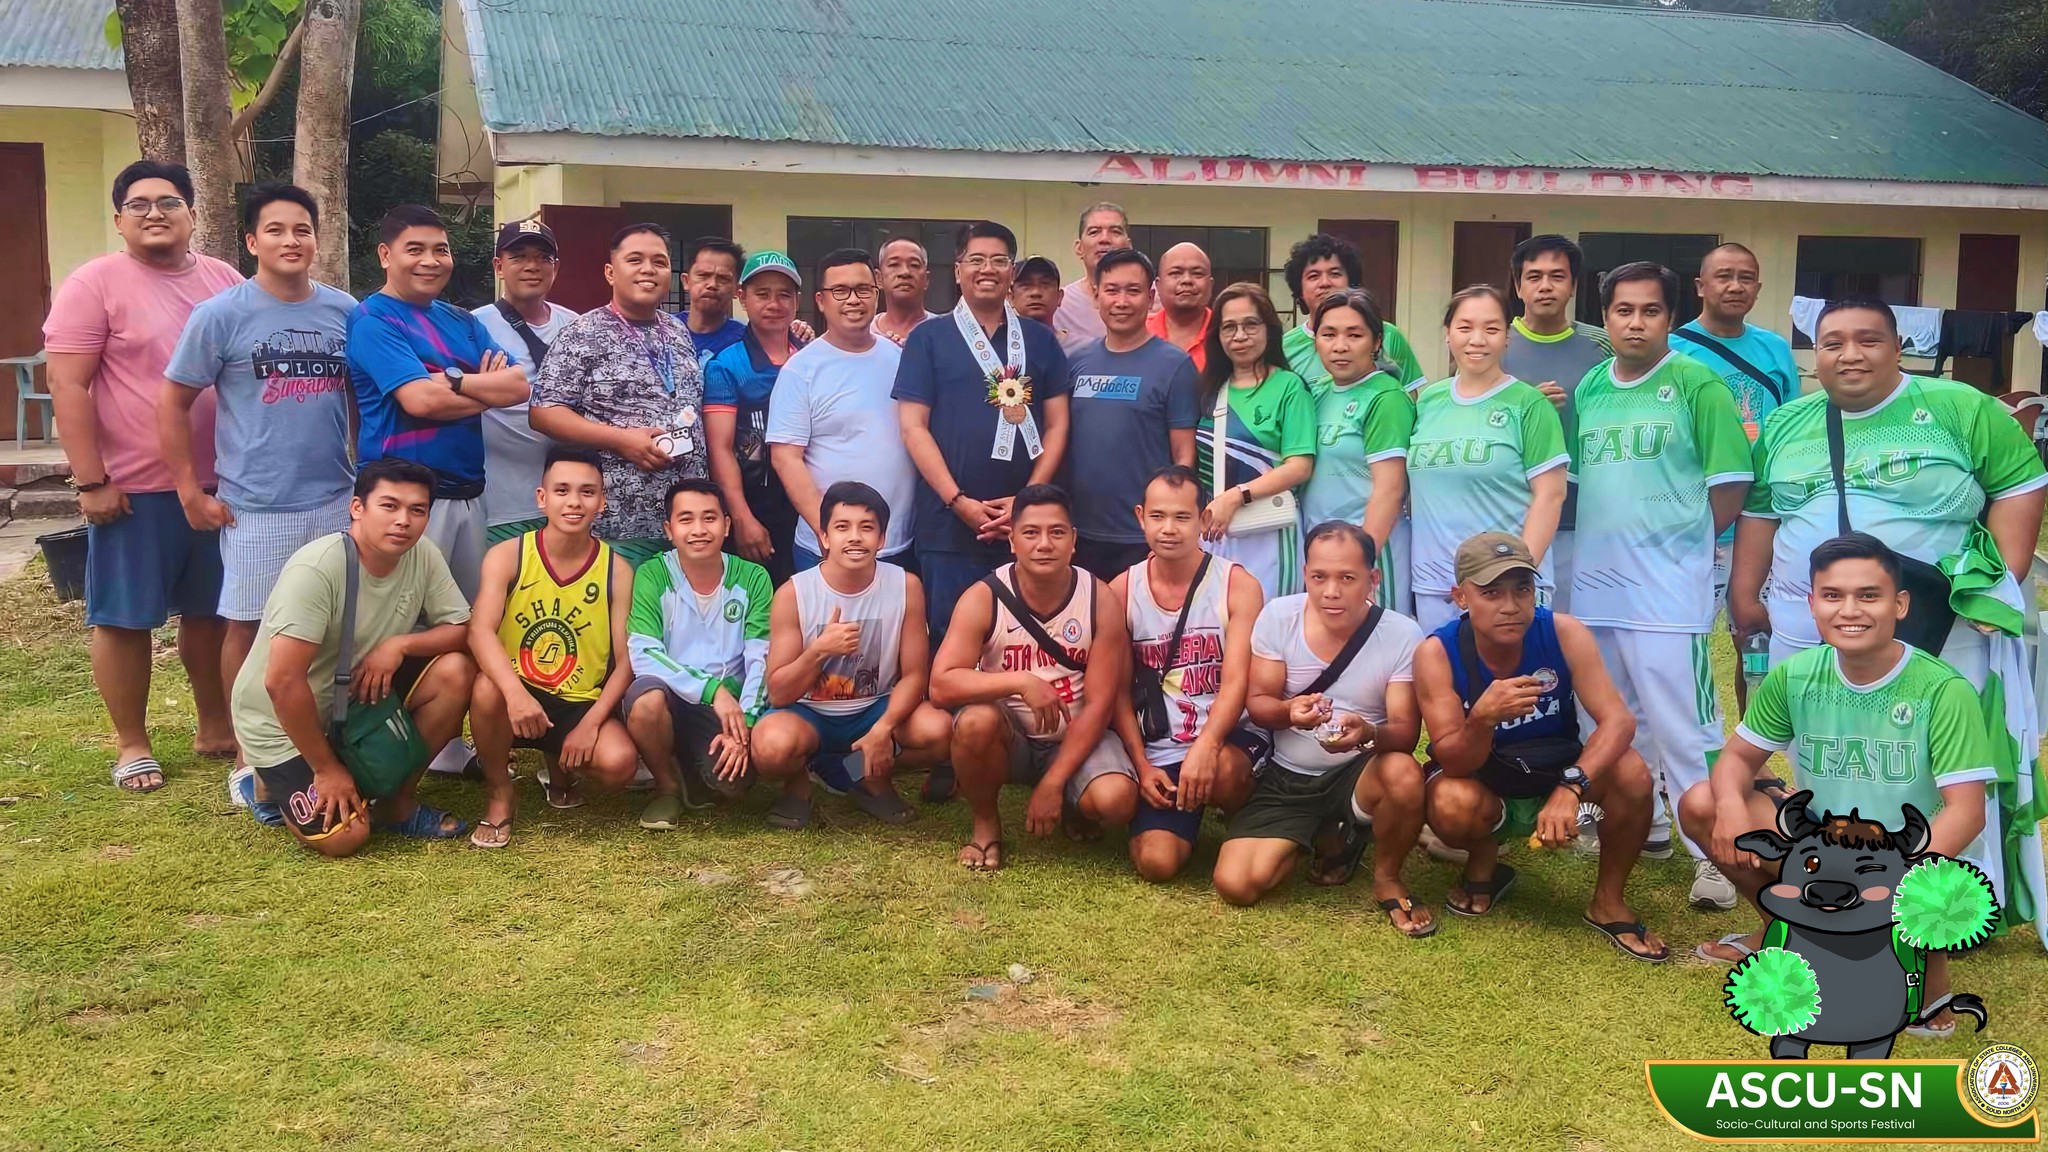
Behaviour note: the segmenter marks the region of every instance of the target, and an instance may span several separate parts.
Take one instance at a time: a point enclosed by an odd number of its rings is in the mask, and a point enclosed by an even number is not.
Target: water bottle
[[[1769,666],[1769,648],[1770,638],[1768,633],[1759,632],[1746,637],[1741,648],[1741,673],[1747,694],[1754,694],[1765,677]]]

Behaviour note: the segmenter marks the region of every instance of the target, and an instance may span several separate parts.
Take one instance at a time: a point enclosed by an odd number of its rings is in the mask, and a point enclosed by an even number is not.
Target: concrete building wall
[[[42,144],[45,186],[45,209],[50,281],[53,290],[73,269],[119,244],[108,193],[115,174],[139,156],[131,117],[97,110],[38,107],[0,107],[0,141]]]

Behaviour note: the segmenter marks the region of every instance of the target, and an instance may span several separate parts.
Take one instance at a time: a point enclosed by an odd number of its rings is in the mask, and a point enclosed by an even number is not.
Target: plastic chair
[[[16,375],[17,406],[16,419],[16,446],[18,451],[25,450],[26,414],[31,403],[40,403],[44,408],[42,444],[47,446],[54,440],[54,402],[51,393],[35,391],[34,369],[45,364],[46,358],[42,351],[26,356],[0,358],[0,366],[12,366]]]

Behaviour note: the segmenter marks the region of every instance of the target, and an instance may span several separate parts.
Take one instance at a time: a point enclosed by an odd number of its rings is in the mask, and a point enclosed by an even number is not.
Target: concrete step
[[[62,518],[77,519],[79,514],[78,494],[67,486],[47,480],[42,480],[29,487],[14,489],[0,489],[0,515],[18,519],[51,519]]]

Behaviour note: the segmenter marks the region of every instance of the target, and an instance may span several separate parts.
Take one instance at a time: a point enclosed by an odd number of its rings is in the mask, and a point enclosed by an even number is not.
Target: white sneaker
[[[1690,892],[1689,901],[1694,908],[1704,911],[1730,911],[1739,903],[1739,892],[1711,860],[1698,860],[1695,866],[1695,879]]]
[[[254,769],[246,765],[233,771],[227,781],[227,789],[231,802],[235,807],[247,809],[250,805],[241,783],[245,777],[253,778]]]
[[[465,772],[468,762],[474,756],[474,747],[466,740],[459,737],[450,741],[440,749],[428,767],[428,771],[447,775],[462,776]]]

